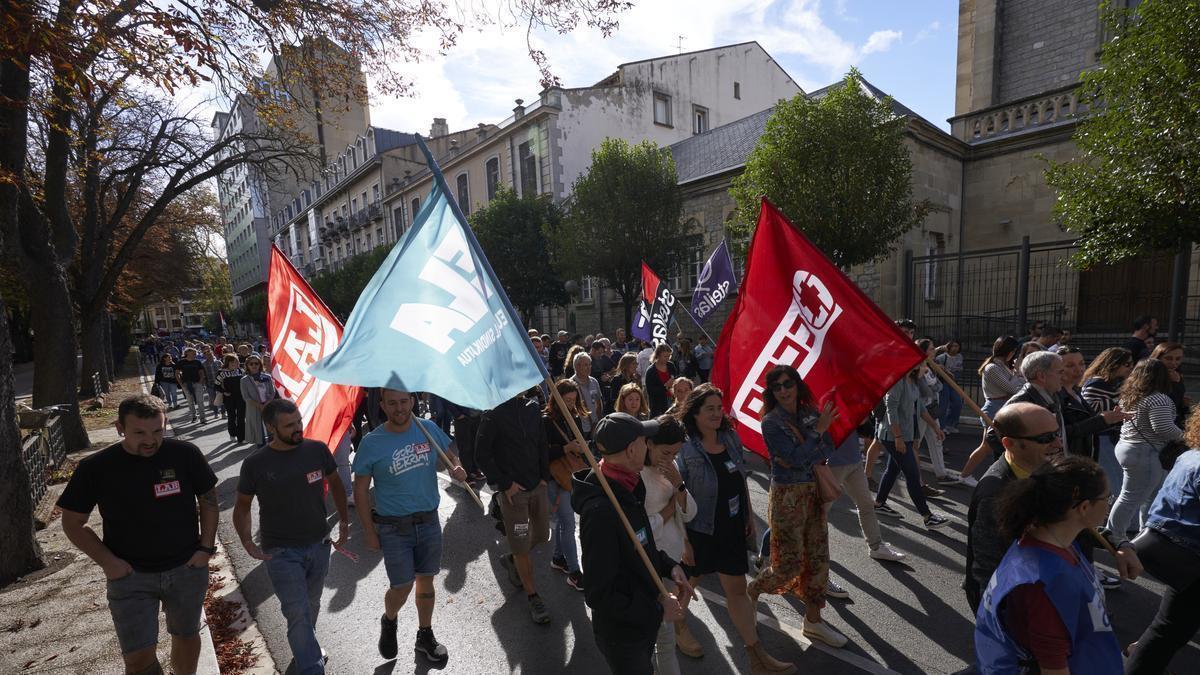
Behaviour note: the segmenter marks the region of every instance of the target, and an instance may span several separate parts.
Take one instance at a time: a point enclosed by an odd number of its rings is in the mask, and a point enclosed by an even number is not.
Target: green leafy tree
[[[643,260],[662,275],[674,268],[685,252],[688,231],[680,221],[682,197],[676,181],[675,163],[669,151],[649,142],[632,145],[621,139],[608,138],[593,152],[590,170],[575,181],[567,215],[560,226],[547,231],[554,260],[564,274],[570,277],[594,276],[618,293],[623,301],[625,326],[629,327],[633,309],[642,292],[641,264]]]
[[[366,285],[374,275],[392,248],[385,246],[380,246],[367,253],[350,258],[340,269],[328,271],[311,279],[309,284],[325,304],[344,322],[353,308]]]
[[[1200,240],[1200,82],[1200,3],[1195,1],[1149,0],[1138,5],[1135,18],[1127,11],[1107,8],[1103,16],[1109,31],[1117,36],[1103,46],[1100,68],[1086,72],[1082,77],[1081,97],[1092,103],[1093,113],[1078,125],[1074,137],[1080,156],[1065,163],[1052,163],[1046,175],[1048,184],[1057,190],[1055,213],[1066,230],[1079,235],[1079,249],[1074,261],[1082,267],[1113,262],[1156,249],[1175,248]]]
[[[747,240],[757,221],[762,194],[772,201],[809,239],[839,266],[850,266],[882,259],[893,251],[899,238],[923,220],[929,209],[927,201],[913,201],[911,183],[911,159],[903,138],[908,120],[895,114],[888,100],[878,100],[865,90],[858,70],[851,70],[842,83],[815,101],[802,94],[777,104],[742,174],[736,178],[730,191],[738,206],[730,228],[733,240]]]
[[[552,264],[546,232],[557,230],[561,226],[562,212],[549,195],[528,195],[520,198],[512,189],[501,188],[488,205],[474,213],[469,220],[478,240],[504,289],[514,306],[528,324],[537,307],[543,305],[565,305],[569,300],[561,276]]]

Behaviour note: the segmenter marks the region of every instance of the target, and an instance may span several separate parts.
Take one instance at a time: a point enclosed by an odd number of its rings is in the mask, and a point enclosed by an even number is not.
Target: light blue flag
[[[383,262],[358,299],[348,319],[338,349],[308,368],[317,379],[338,383],[432,393],[466,408],[491,409],[542,382],[548,376],[524,329],[445,182],[442,173],[421,138],[417,139],[434,177],[433,188],[411,227]]]

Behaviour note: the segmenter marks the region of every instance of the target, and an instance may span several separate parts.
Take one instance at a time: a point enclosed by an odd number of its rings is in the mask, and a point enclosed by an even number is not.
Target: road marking
[[[878,675],[899,675],[899,674],[872,660],[846,650],[834,648],[821,642],[811,640],[804,635],[801,627],[795,625],[756,611],[757,623],[771,628],[790,637],[803,646],[805,650],[814,648],[864,671]],[[719,605],[729,611],[724,595],[703,588],[700,593],[703,600],[712,602]]]

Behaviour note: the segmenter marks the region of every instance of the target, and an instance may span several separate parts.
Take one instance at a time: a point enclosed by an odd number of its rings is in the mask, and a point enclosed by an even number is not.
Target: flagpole
[[[449,458],[437,440],[424,427],[420,422],[420,418],[414,416],[413,422],[420,430],[430,444],[434,447],[443,463],[447,466],[447,471],[451,471],[454,465],[450,462]],[[483,503],[470,484],[464,481],[463,485],[472,498],[485,513],[487,510]]]
[[[668,592],[660,577],[659,573],[649,558],[620,505],[608,481],[590,450],[576,422],[573,414],[568,408],[551,379],[548,375],[546,381],[552,396],[564,418],[569,425],[577,441],[583,449],[583,454],[598,480],[601,487],[611,502],[627,534],[659,591],[662,597],[669,596]]]
[[[972,397],[968,396],[958,383],[939,365],[931,359],[926,358],[926,363],[934,373],[955,391],[968,404],[971,409],[977,413],[986,425],[990,427],[994,425],[993,419],[982,410]],[[1086,528],[1101,545],[1106,550],[1116,558],[1117,551],[1108,540],[1103,537],[1096,528]]]
[[[716,341],[706,332],[700,323],[682,302],[678,302],[679,307],[691,318],[697,327],[705,337],[707,337],[711,343],[715,345]]]

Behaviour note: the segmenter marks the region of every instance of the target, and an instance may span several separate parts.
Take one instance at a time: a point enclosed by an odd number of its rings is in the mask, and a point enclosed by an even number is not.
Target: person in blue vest
[[[1104,604],[1104,594],[1091,564],[1087,562],[1074,539],[1086,528],[1096,528],[1106,521],[1110,491],[1104,471],[1090,458],[1073,455],[1058,455],[1032,473],[1030,477],[1007,485],[997,505],[1001,531],[1014,540],[989,582],[976,617],[975,644],[979,671],[985,675],[1005,675],[1040,671],[1044,675],[1068,674],[1117,675],[1123,673],[1122,656]]]

